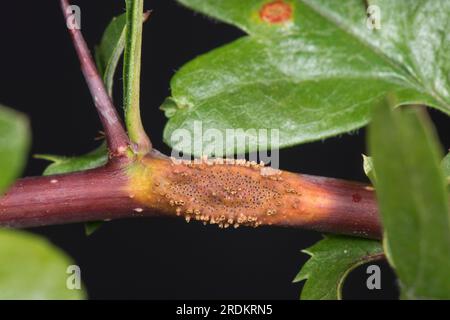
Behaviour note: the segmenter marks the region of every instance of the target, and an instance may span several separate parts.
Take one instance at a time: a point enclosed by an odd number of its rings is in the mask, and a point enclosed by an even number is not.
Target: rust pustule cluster
[[[164,169],[164,178],[156,177],[151,191],[159,197],[158,201],[166,205],[169,211],[174,212],[178,216],[183,216],[188,223],[193,220],[208,224],[214,224],[221,228],[245,226],[257,227],[262,224],[269,224],[273,216],[278,215],[285,196],[300,196],[289,183],[283,181],[282,171],[263,166],[265,164],[243,159],[210,159],[204,157],[192,161],[172,160]]]
[[[299,226],[324,232],[339,224],[339,233],[354,234],[355,228],[371,237],[379,237],[379,222],[376,215],[373,192],[367,189],[366,185],[329,178],[317,177],[292,173],[268,167],[263,164],[239,159],[209,159],[205,157],[191,161],[174,160],[167,157],[146,157],[128,169],[130,179],[126,189],[127,195],[133,195],[134,208],[143,208],[143,212],[135,211],[138,215],[155,213],[183,218],[186,222],[197,221],[203,223],[216,225],[220,228],[237,228],[241,226],[257,227],[263,225],[290,226]],[[356,207],[352,199],[351,194],[359,194],[361,198]],[[355,210],[364,214],[355,215]],[[369,212],[367,208],[375,209]]]

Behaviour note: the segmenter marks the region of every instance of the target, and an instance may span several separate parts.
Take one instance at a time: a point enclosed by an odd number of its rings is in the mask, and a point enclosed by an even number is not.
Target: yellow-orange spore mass
[[[256,227],[262,224],[273,224],[308,223],[327,212],[326,207],[322,210],[320,206],[309,212],[303,212],[301,187],[299,183],[299,176],[276,170],[270,170],[257,164],[239,160],[226,163],[214,161],[202,161],[198,163],[175,163],[167,159],[148,158],[143,160],[141,169],[137,169],[132,180],[132,187],[129,192],[136,196],[137,200],[148,207],[173,215],[184,216],[187,222],[194,220],[217,225],[224,228],[244,225]],[[306,205],[317,199],[314,195],[314,185],[308,191],[310,198],[306,201]],[[323,191],[317,189],[317,196],[323,195]]]
[[[183,217],[187,222],[195,220],[208,224],[216,224],[222,228],[232,227],[268,225],[301,227],[318,231],[355,235],[379,239],[381,235],[380,221],[373,189],[364,184],[336,179],[298,174],[267,168],[252,162],[230,159],[203,160],[198,162],[177,163],[166,157],[150,155],[134,163],[128,170],[129,181],[125,191],[136,204],[140,214],[160,214]],[[358,202],[354,201],[354,194],[358,194]]]

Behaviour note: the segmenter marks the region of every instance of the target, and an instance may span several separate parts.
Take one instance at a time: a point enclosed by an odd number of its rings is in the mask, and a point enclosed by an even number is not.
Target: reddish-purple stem
[[[21,178],[10,188],[6,194],[0,197],[0,226],[24,228],[28,227],[86,221],[96,221],[130,216],[133,212],[133,207],[137,206],[123,189],[128,179],[121,168],[123,164],[119,161],[113,160],[107,166],[91,170],[61,175]]]
[[[80,61],[82,71],[92,96],[104,129],[108,147],[112,156],[117,156],[122,155],[127,151],[130,141],[125,131],[116,109],[113,104],[112,100],[109,96],[86,43],[78,27],[68,28],[70,34],[78,56]],[[60,0],[61,7],[67,22],[72,18],[73,13],[70,4],[68,0]]]
[[[0,226],[17,227],[26,227],[132,217],[163,215],[174,217],[179,215],[173,206],[168,205],[170,201],[156,191],[155,181],[173,181],[171,174],[167,173],[161,163],[166,163],[166,168],[171,168],[170,160],[154,161],[155,155],[145,158],[151,161],[148,168],[154,168],[152,164],[156,165],[156,172],[149,176],[143,176],[143,181],[137,181],[129,175],[130,162],[123,158],[112,159],[107,166],[87,171],[60,175],[25,178],[17,181],[6,194],[0,197]],[[288,178],[291,183],[298,183],[298,188],[304,192],[298,195],[298,203],[287,197],[282,201],[289,202],[280,212],[267,218],[263,211],[259,217],[263,225],[297,227],[328,233],[344,234],[377,239],[381,238],[382,230],[374,192],[367,185],[336,179],[296,174]],[[218,209],[207,213],[213,217],[217,218],[225,213]],[[192,185],[199,188],[198,192],[204,191],[196,181],[197,177],[192,177]],[[237,207],[244,215],[248,209]],[[153,181],[151,177],[157,175],[157,180]],[[142,202],[142,194],[147,201]],[[272,182],[274,186],[281,182]],[[228,178],[236,178],[235,174]],[[169,187],[163,191],[171,191]]]

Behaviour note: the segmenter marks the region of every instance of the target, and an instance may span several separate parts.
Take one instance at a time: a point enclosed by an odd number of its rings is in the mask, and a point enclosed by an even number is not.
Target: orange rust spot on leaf
[[[285,2],[281,0],[277,0],[265,4],[261,9],[259,14],[261,19],[265,22],[272,24],[278,24],[283,23],[291,19],[292,15],[292,8],[290,4]]]

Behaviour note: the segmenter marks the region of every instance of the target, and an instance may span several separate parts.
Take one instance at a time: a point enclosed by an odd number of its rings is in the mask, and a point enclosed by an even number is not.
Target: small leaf
[[[373,162],[372,158],[363,154],[363,165],[364,171],[366,175],[371,181],[373,183],[375,182],[376,176],[373,166]]]
[[[405,109],[391,110],[395,103],[388,100],[374,108],[373,121],[369,131],[369,145],[377,178],[375,185],[382,218],[383,227],[386,234],[385,244],[389,251],[390,261],[393,265],[400,280],[402,297],[408,299],[450,299],[450,218],[448,204],[449,200],[444,176],[440,167],[441,155],[439,146],[431,124],[422,110],[412,107]]]
[[[85,298],[85,292],[82,290],[71,290],[67,288],[66,282],[69,275],[66,272],[69,265],[73,265],[73,261],[65,254],[42,237],[28,233],[4,229],[0,229],[0,299],[31,299],[35,300],[52,299],[81,299]]]
[[[345,279],[351,270],[367,262],[382,258],[383,250],[381,244],[377,241],[359,238],[344,236],[326,236],[325,238],[309,248],[302,251],[312,256],[304,265],[293,281],[296,282],[307,280],[303,288],[301,295],[301,300],[334,300],[342,298],[342,289]]]
[[[6,189],[22,171],[26,163],[31,137],[29,125],[27,118],[22,114],[0,105],[0,189],[0,193]]]
[[[101,146],[89,153],[81,156],[72,157],[68,157],[52,155],[47,155],[43,154],[39,155],[35,155],[36,158],[41,159],[52,161],[53,163],[48,166],[44,171],[43,175],[47,175],[60,174],[91,169],[102,166],[107,163],[108,158],[106,145],[103,143]]]
[[[170,98],[166,98],[162,105],[160,107],[161,110],[164,111],[166,117],[169,118],[175,115],[177,111],[178,107],[177,103],[172,99]]]
[[[178,0],[183,4],[193,9],[241,28],[248,35],[192,60],[180,69],[171,80],[172,100],[179,104],[175,114],[171,114],[164,132],[164,141],[174,148],[173,134],[179,129],[186,129],[193,134],[195,122],[202,122],[204,132],[209,129],[219,130],[226,136],[225,131],[230,128],[255,129],[279,129],[279,143],[272,147],[285,147],[325,138],[354,130],[367,124],[370,119],[370,107],[388,92],[397,92],[399,104],[422,103],[450,114],[450,48],[446,36],[450,19],[450,2],[446,0],[416,0],[412,6],[410,0],[377,0],[376,4],[381,10],[381,29],[368,29],[367,24],[367,11],[363,0],[332,1],[326,0],[226,0]],[[255,151],[260,143],[263,148],[266,140],[259,140],[254,130],[249,138],[250,144],[247,148],[239,146],[236,152]],[[227,145],[226,154],[235,154],[234,145]],[[205,140],[202,147],[210,150],[213,142]],[[188,149],[179,151],[192,153]]]
[[[86,222],[85,225],[85,234],[88,236],[92,235],[95,231],[96,231],[103,225],[103,221],[93,221],[89,222]]]
[[[114,17],[106,29],[103,35],[100,43],[95,49],[96,64],[99,71],[103,76],[103,79],[109,95],[112,97],[112,92],[114,80],[114,75],[120,58],[124,50],[125,42],[126,15],[123,14],[117,17]]]

